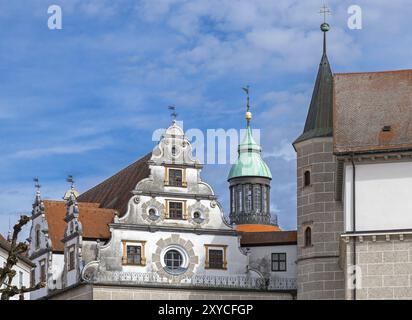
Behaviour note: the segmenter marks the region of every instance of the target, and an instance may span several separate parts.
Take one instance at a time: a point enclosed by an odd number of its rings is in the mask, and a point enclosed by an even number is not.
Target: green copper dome
[[[257,144],[253,138],[251,128],[248,122],[247,132],[243,141],[239,146],[238,149],[239,156],[235,164],[233,164],[229,173],[228,180],[239,177],[262,177],[272,179],[272,176],[269,168],[266,164],[261,157],[261,147]]]

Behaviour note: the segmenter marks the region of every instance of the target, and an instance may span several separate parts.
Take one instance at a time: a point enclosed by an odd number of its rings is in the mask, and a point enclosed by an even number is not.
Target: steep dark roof
[[[364,153],[407,150],[412,150],[412,70],[391,71],[362,73],[336,74],[334,78],[334,152],[338,154],[357,153]]]
[[[151,159],[151,153],[149,153],[124,169],[87,191],[83,193],[77,198],[78,202],[100,203],[100,208],[113,209],[118,211],[120,216],[124,215],[127,210],[127,205],[132,195],[131,192],[139,181],[149,176],[150,172],[147,162]]]
[[[297,231],[276,231],[274,232],[249,232],[241,233],[241,241],[240,239],[241,246],[247,247],[256,246],[260,246],[283,245],[292,245],[297,244]]]
[[[309,139],[317,137],[332,137],[333,119],[332,113],[333,95],[333,76],[326,52],[325,38],[324,39],[324,49],[317,76],[308,113],[303,133],[295,140],[294,144]],[[326,37],[325,33],[324,37]]]

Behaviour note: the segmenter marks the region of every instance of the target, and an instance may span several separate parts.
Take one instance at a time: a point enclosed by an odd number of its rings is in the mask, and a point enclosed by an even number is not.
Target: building
[[[410,126],[412,119],[412,70],[339,74],[332,74],[326,51],[326,33],[330,26],[324,23],[321,27],[324,34],[323,53],[303,133],[293,144],[297,153],[297,224],[298,228],[297,267],[298,299],[411,299],[412,250],[411,231],[412,221],[409,213],[412,207],[409,192],[412,186],[412,130]]]
[[[342,199],[344,211],[344,228],[341,236],[342,264],[347,275],[346,292],[346,299],[412,299],[412,285],[410,281],[412,273],[412,221],[410,213],[412,208],[410,192],[412,185],[412,129],[410,124],[412,119],[412,70],[348,74],[336,74],[334,78],[334,152],[340,164],[338,174],[342,178],[340,182],[339,195]]]
[[[80,195],[72,185],[62,201],[43,201],[38,190],[33,208],[30,255],[34,263],[40,267],[40,272],[35,276],[47,279],[47,287],[33,293],[33,298],[58,299],[220,299],[294,299],[296,291],[296,278],[294,273],[296,232],[283,232],[276,226],[269,224],[270,218],[269,206],[270,172],[260,156],[260,148],[251,137],[250,122],[251,114],[248,110],[248,130],[244,141],[239,147],[239,160],[234,166],[229,176],[231,188],[245,187],[234,202],[243,203],[238,211],[232,211],[233,224],[226,221],[223,210],[211,186],[201,180],[202,165],[192,157],[192,147],[182,128],[174,121],[166,131],[153,151],[128,167]],[[277,233],[278,237],[268,238],[261,242],[255,242],[252,230],[268,234]],[[236,215],[250,215],[253,220],[239,220]],[[243,157],[252,161],[247,168],[242,161]],[[263,167],[264,171],[252,169],[257,164]]]
[[[34,270],[35,265],[24,255],[20,255],[16,264],[12,269],[16,271],[16,275],[13,279],[11,285],[16,286],[20,289],[24,286],[24,287],[28,288],[34,285],[34,283],[31,277],[32,273],[35,269]],[[11,246],[10,242],[6,239],[0,234],[0,266],[6,264]],[[24,300],[30,300],[30,293],[24,293]],[[16,295],[10,298],[12,300],[18,300],[20,295]],[[2,288],[5,286],[3,284]]]

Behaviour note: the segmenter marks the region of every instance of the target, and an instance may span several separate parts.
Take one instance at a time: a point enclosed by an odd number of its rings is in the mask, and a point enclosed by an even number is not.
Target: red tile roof
[[[131,192],[135,187],[139,181],[149,176],[150,172],[147,162],[151,159],[151,153],[149,153],[124,169],[87,191],[80,195],[77,200],[80,202],[88,202],[99,203],[101,208],[114,209],[118,211],[120,216],[126,214],[128,202],[132,196]]]
[[[97,239],[106,240],[110,238],[110,233],[108,224],[113,222],[115,211],[114,209],[109,209],[99,208],[99,203],[79,203],[79,219],[82,224],[83,230],[83,238],[88,239]],[[44,200],[45,213],[49,229],[49,236],[52,242],[52,250],[55,252],[64,252],[64,245],[62,241],[67,224],[64,220],[66,213],[66,201],[58,201]]]
[[[297,244],[297,231],[276,231],[274,232],[249,232],[241,233],[241,241],[240,239],[241,246],[247,247],[252,246],[260,246],[283,245],[293,245]]]
[[[412,105],[412,70],[365,73],[335,74],[334,81],[334,149],[335,153],[368,152],[375,152],[412,149]],[[389,131],[382,130],[386,126],[391,126]]]
[[[239,232],[272,232],[281,231],[281,229],[277,226],[271,225],[251,224],[243,224],[241,225],[237,225],[235,226],[235,230]]]

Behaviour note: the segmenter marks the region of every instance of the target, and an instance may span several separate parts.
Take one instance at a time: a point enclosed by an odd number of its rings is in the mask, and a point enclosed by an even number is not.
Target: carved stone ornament
[[[189,217],[189,222],[196,226],[206,225],[209,221],[209,209],[205,206],[199,202],[196,202],[196,203],[188,207]]]
[[[156,200],[157,199],[153,198],[148,201],[142,204],[142,218],[147,221],[151,223],[156,223],[163,220],[164,218],[164,205]]]

